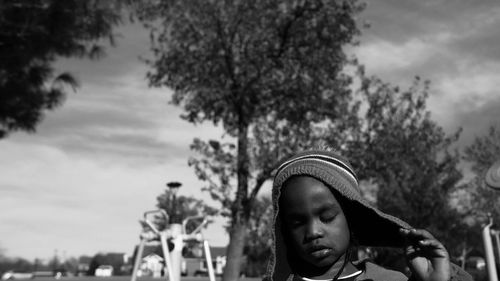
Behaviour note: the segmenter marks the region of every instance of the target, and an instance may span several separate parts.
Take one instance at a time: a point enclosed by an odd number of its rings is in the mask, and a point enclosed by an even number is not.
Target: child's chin
[[[330,267],[334,265],[335,264],[335,260],[332,258],[327,258],[317,262],[316,265],[318,267],[324,268],[325,267]]]
[[[326,256],[320,257],[312,257],[308,262],[316,267],[321,268],[330,267],[334,265],[337,260],[334,256],[330,255]]]

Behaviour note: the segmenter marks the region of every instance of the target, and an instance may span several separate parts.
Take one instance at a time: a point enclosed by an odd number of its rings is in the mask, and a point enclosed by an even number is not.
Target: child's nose
[[[323,230],[320,222],[316,220],[312,220],[307,226],[307,230],[305,239],[308,241],[310,241],[319,238],[323,236]]]

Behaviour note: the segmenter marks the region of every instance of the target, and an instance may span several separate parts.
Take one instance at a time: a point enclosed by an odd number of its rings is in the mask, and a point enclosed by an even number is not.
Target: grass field
[[[39,281],[56,281],[54,280],[61,281],[130,281],[132,276],[122,276],[104,277],[82,276],[76,277],[63,277],[58,279],[46,277],[41,277],[28,280]],[[180,281],[209,281],[209,277],[182,277]],[[165,281],[168,279],[164,278],[141,277],[136,279],[138,281]],[[240,278],[239,281],[261,281],[261,278]],[[217,281],[221,280],[220,278],[216,278]]]

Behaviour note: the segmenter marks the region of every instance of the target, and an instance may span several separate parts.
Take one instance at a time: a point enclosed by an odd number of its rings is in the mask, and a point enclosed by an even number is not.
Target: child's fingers
[[[405,237],[411,241],[418,241],[426,239],[435,239],[432,234],[431,234],[427,231],[423,229],[402,229],[404,228],[400,229],[400,233],[402,233],[404,237]]]
[[[419,240],[418,243],[421,246],[429,247],[440,248],[444,248],[442,244],[438,241],[435,239],[427,239],[423,240]]]
[[[412,260],[412,259],[417,257],[421,254],[419,254],[419,249],[418,249],[415,247],[410,245],[410,246],[405,247],[405,250],[404,248],[405,255],[408,260]]]
[[[413,245],[417,247],[432,246],[440,247],[440,242],[435,239],[432,234],[425,230],[419,229],[401,229],[401,233],[405,239],[406,241],[406,245]]]
[[[402,229],[401,232],[406,240],[406,252],[407,256],[412,257],[416,255],[424,255],[430,257],[447,257],[447,252],[444,246],[427,231],[420,229]]]
[[[443,257],[447,257],[448,255],[446,249],[443,244],[441,244],[438,240],[434,239],[427,239],[425,240],[421,240],[418,242],[420,246],[424,251],[428,251],[432,252],[434,257],[436,258]]]

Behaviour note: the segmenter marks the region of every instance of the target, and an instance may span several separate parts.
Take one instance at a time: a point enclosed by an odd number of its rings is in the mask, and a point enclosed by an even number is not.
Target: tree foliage
[[[407,90],[401,90],[374,77],[362,79],[361,96],[367,106],[360,113],[362,117],[359,129],[349,144],[348,153],[361,181],[376,187],[376,203],[381,210],[401,218],[415,227],[427,229],[443,242],[453,254],[458,255],[467,236],[468,227],[463,220],[464,213],[450,203],[458,190],[463,174],[457,167],[461,157],[453,146],[459,137],[461,130],[449,135],[432,119],[426,107],[426,103],[429,93],[429,82],[415,78],[413,85]]]
[[[25,273],[30,272],[34,269],[33,264],[29,261],[23,258],[18,258],[0,257],[0,275],[1,275],[6,272],[10,271],[21,272]]]
[[[266,272],[269,255],[270,257],[272,244],[271,226],[273,222],[273,213],[272,204],[270,196],[263,196],[256,199],[254,204],[248,226],[245,243],[244,252],[246,259],[245,274],[249,277],[262,277]]]
[[[204,217],[214,215],[218,212],[216,209],[206,204],[203,200],[187,196],[179,196],[175,197],[175,204],[173,194],[170,189],[166,189],[164,193],[160,194],[157,198],[157,208],[165,211],[169,215],[170,221],[174,216],[179,220],[174,223],[182,223],[182,221],[189,217],[200,216]],[[172,221],[168,222],[165,221],[164,217],[158,216],[155,221],[155,223],[159,229],[164,229],[167,223],[173,223]],[[195,229],[201,222],[200,220],[196,220],[186,225],[186,230],[189,233]]]
[[[345,45],[353,42],[355,36],[359,33],[353,16],[362,6],[355,1],[240,1],[233,2],[192,0],[188,1],[163,1],[159,3],[141,5],[139,11],[140,18],[149,22],[152,29],[154,60],[149,62],[153,69],[149,74],[149,81],[154,86],[167,86],[174,89],[173,103],[184,106],[186,113],[183,118],[195,123],[209,120],[218,124],[219,120],[230,135],[237,136],[242,125],[247,125],[270,112],[277,112],[279,119],[291,119],[295,120],[311,110],[311,106],[302,102],[307,98],[314,105],[334,97],[329,103],[333,109],[340,105],[341,97],[348,94],[345,85],[349,80],[347,76],[340,78],[340,72],[346,63],[346,56],[342,50]],[[160,25],[152,26],[154,20],[161,21]],[[290,107],[303,114],[297,116]],[[335,110],[329,110],[327,114],[336,114]]]
[[[84,57],[97,58],[103,55],[102,38],[108,38],[113,42],[112,29],[120,20],[119,12],[111,3],[97,0],[86,1],[68,0],[39,0],[29,1],[15,0],[13,1],[1,1],[0,10],[0,138],[4,137],[10,132],[18,130],[33,132],[36,126],[41,120],[45,111],[54,109],[63,102],[65,91],[64,86],[70,86],[74,89],[80,84],[69,72],[55,74],[52,65],[57,57]]]
[[[78,260],[74,257],[68,257],[61,261],[55,256],[50,259],[44,259],[36,258],[32,261],[17,257],[12,257],[5,255],[0,250],[0,276],[4,273],[9,271],[18,272],[24,272],[26,273],[38,271],[47,271],[55,273],[57,271],[65,273],[70,272],[76,275],[78,272]]]
[[[221,207],[219,214],[223,216],[229,217],[232,201],[234,198],[233,194],[235,185],[234,180],[236,176],[236,146],[231,142],[226,142],[222,143],[215,140],[210,140],[206,142],[196,137],[191,145],[191,149],[204,156],[199,158],[195,157],[191,157],[187,163],[195,168],[195,173],[200,180],[207,182],[208,186],[202,187],[202,191],[207,191],[213,200],[220,203]]]
[[[220,1],[173,0],[157,2],[142,2],[136,6],[138,17],[150,28],[154,58],[149,63],[152,69],[148,75],[151,86],[166,86],[174,90],[172,102],[184,108],[183,118],[193,123],[208,121],[222,125],[228,136],[234,138],[224,145],[195,141],[193,148],[201,153],[201,159],[192,161],[200,178],[208,180],[212,174],[216,180],[209,183],[212,196],[222,198],[223,204],[229,211],[231,222],[228,261],[223,280],[234,280],[238,278],[244,243],[245,231],[255,199],[262,185],[271,175],[273,169],[284,155],[283,147],[290,143],[301,143],[295,140],[307,140],[302,145],[310,143],[307,132],[320,132],[320,123],[346,118],[351,98],[349,86],[351,79],[341,71],[350,62],[343,50],[346,45],[353,44],[359,32],[355,16],[365,7],[357,1],[327,1],[313,0],[291,1]],[[282,139],[291,140],[284,143],[275,142]],[[212,161],[220,159],[220,163]]]

